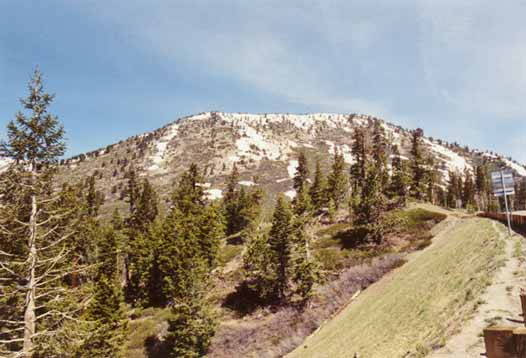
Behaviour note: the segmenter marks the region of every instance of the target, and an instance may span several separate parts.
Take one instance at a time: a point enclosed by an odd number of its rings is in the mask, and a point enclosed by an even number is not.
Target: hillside
[[[330,157],[337,148],[344,154],[346,164],[350,165],[354,161],[351,154],[352,132],[359,126],[371,129],[374,121],[381,121],[392,144],[398,145],[403,159],[409,159],[411,131],[368,115],[319,113],[302,115],[288,114],[250,114],[207,112],[179,119],[155,131],[132,137],[115,144],[62,161],[61,170],[62,181],[75,181],[94,174],[98,178],[97,187],[106,197],[106,209],[119,204],[125,184],[125,174],[133,167],[143,176],[149,178],[160,190],[161,197],[166,197],[175,178],[194,161],[204,170],[206,191],[210,199],[220,198],[224,189],[224,179],[236,162],[241,174],[240,185],[260,185],[269,195],[269,202],[280,191],[291,197],[295,195],[291,179],[297,165],[297,156],[300,151],[304,151],[313,167],[316,158],[320,158],[325,169],[330,165]],[[446,183],[449,171],[462,173],[483,162],[489,162],[510,167],[519,175],[526,176],[526,168],[497,154],[470,149],[425,136],[424,143],[428,155],[433,158],[442,183]]]
[[[495,305],[487,305],[482,299],[481,294],[495,279],[497,272],[512,255],[513,245],[521,245],[517,237],[514,241],[504,239],[503,226],[484,219],[467,219],[450,221],[447,228],[434,238],[431,246],[410,258],[409,262],[366,290],[358,299],[304,342],[289,357],[353,357],[356,352],[361,357],[424,357],[434,350],[445,345],[451,335],[460,330],[479,305],[484,305],[482,324],[462,342],[457,342],[456,350],[449,346],[438,356],[466,356],[466,350],[474,343],[478,344],[470,356],[479,356],[484,350],[478,341],[482,328],[493,322],[498,322],[503,311],[495,309]],[[511,308],[504,302],[502,307],[506,312]],[[500,286],[500,291],[506,295],[506,291]],[[498,285],[511,285],[509,281]]]

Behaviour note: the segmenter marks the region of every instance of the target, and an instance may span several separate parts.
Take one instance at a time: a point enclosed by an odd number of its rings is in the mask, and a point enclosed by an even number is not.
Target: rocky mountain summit
[[[70,182],[93,175],[97,177],[97,187],[106,197],[106,207],[114,206],[123,196],[126,180],[126,173],[133,167],[142,177],[147,177],[157,186],[162,197],[166,198],[174,181],[193,161],[199,165],[206,179],[203,185],[209,198],[214,199],[222,197],[226,177],[236,162],[241,176],[238,184],[248,186],[259,185],[267,192],[270,200],[278,193],[283,193],[292,198],[296,194],[292,188],[292,178],[296,168],[298,155],[302,150],[310,160],[310,165],[314,166],[315,159],[320,159],[325,170],[330,166],[333,154],[337,150],[343,153],[347,166],[353,163],[351,151],[352,140],[351,136],[356,127],[372,128],[375,121],[381,122],[391,145],[398,145],[402,159],[410,160],[410,140],[412,131],[368,115],[316,113],[308,114],[257,114],[206,112],[179,119],[155,131],[135,136],[100,149],[63,160],[60,167],[60,180]],[[510,159],[494,153],[480,151],[425,136],[423,140],[428,157],[432,157],[442,184],[446,184],[450,172],[466,173],[484,161],[511,168],[519,176],[526,176],[526,168]]]

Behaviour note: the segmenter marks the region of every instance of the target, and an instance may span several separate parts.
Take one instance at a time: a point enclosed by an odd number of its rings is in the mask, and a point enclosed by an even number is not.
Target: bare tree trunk
[[[28,279],[28,288],[25,301],[24,326],[23,357],[30,357],[33,349],[33,337],[35,333],[35,326],[36,316],[35,312],[36,302],[36,280],[35,270],[37,259],[37,249],[36,245],[37,231],[37,203],[36,194],[34,191],[31,196],[31,212],[29,224],[29,229],[30,233],[28,243],[29,252],[28,259],[29,266]],[[31,170],[31,178],[33,189],[35,191],[35,174],[36,168],[33,163]]]

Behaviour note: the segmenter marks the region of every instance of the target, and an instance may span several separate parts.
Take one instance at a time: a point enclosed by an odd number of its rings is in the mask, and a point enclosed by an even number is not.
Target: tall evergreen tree
[[[380,182],[383,190],[388,188],[389,175],[387,167],[388,149],[388,145],[387,140],[385,135],[385,131],[380,121],[376,120],[374,126],[373,137],[372,154],[372,158],[375,164],[376,169],[380,178]]]
[[[288,275],[291,263],[291,256],[292,246],[291,237],[293,233],[292,222],[293,216],[287,201],[282,195],[278,199],[273,216],[271,229],[269,233],[269,247],[271,255],[272,264],[276,271],[276,280],[274,283],[274,290],[280,302],[284,302],[286,298],[286,292],[288,285],[289,275]]]
[[[74,292],[62,279],[72,272],[71,262],[76,260],[75,253],[68,248],[73,247],[76,209],[58,206],[62,195],[53,193],[52,187],[54,170],[53,166],[65,151],[64,130],[57,118],[47,111],[55,96],[44,92],[41,73],[37,68],[28,86],[29,95],[20,101],[29,114],[18,112],[14,121],[7,124],[7,141],[1,144],[1,155],[13,160],[0,191],[0,219],[1,229],[0,248],[2,285],[0,289],[0,304],[2,308],[0,326],[0,350],[7,355],[9,351],[16,356],[29,357],[42,347],[49,347],[54,335],[56,338],[68,319],[71,307],[67,303]],[[77,309],[82,310],[84,302],[80,300],[76,302]]]
[[[272,266],[272,253],[269,245],[268,234],[259,230],[252,228],[247,242],[246,249],[243,255],[243,268],[245,275],[245,280],[244,284],[252,291],[256,293],[259,298],[262,302],[269,302],[275,299],[274,283],[276,279],[276,272]]]
[[[412,132],[411,147],[411,151],[410,151],[412,158],[411,165],[412,177],[411,188],[411,192],[412,196],[419,200],[423,199],[426,191],[425,188],[425,175],[426,171],[424,165],[425,163],[422,150],[422,144],[423,130],[419,128]]]
[[[351,166],[350,172],[352,192],[358,194],[361,190],[365,184],[366,172],[366,165],[368,161],[368,153],[366,137],[366,130],[362,127],[356,127],[352,135],[353,142],[351,148],[351,152],[355,162]]]
[[[304,153],[305,152],[301,152],[298,158],[298,166],[296,167],[296,171],[293,178],[293,186],[296,192],[304,191],[302,190],[307,189],[309,174],[308,165],[306,157]]]
[[[408,164],[401,157],[397,146],[395,145],[393,148],[392,171],[392,175],[389,194],[391,198],[399,205],[403,207],[406,206],[407,201],[408,189],[410,179],[408,171]]]
[[[356,214],[355,222],[357,227],[365,231],[367,240],[380,244],[383,241],[384,229],[382,217],[386,209],[386,198],[382,191],[381,172],[377,166],[370,164],[367,169],[367,175],[360,202],[355,210]]]
[[[263,197],[263,191],[256,186],[248,190],[238,184],[239,174],[235,164],[227,181],[227,188],[223,200],[223,209],[227,235],[235,234],[246,229],[255,220],[257,220],[260,214],[260,208]]]
[[[139,190],[139,185],[136,172],[133,166],[126,174],[127,183],[126,192],[125,190],[127,201],[129,206],[130,216],[134,216],[137,205],[137,201]]]
[[[238,222],[239,202],[239,193],[238,189],[239,173],[236,164],[234,163],[231,173],[227,180],[227,187],[223,199],[225,215],[226,223],[226,231],[227,235],[231,235],[237,232],[241,228]]]
[[[464,173],[465,178],[464,182],[462,195],[463,195],[462,199],[464,207],[472,210],[474,209],[475,199],[475,192],[476,190],[475,185],[472,174],[471,174],[470,170],[466,169]]]
[[[222,219],[217,207],[207,207],[202,188],[198,184],[203,181],[196,165],[191,165],[189,170],[182,175],[172,197],[172,208],[165,221],[163,231],[163,236],[159,264],[163,277],[163,292],[168,301],[184,300],[196,289],[193,285],[202,281],[203,277],[207,275],[215,261],[215,257],[222,232]]]
[[[169,356],[175,358],[194,358],[205,357],[212,338],[215,332],[216,322],[210,306],[203,297],[204,287],[199,291],[195,291],[194,295],[187,300],[176,302],[172,308],[172,317],[169,321],[169,325],[166,340],[167,344],[170,348]]]
[[[433,157],[429,156],[426,160],[426,168],[424,176],[425,196],[426,201],[431,202],[429,203],[435,204],[436,196],[436,189],[438,177],[438,173],[435,165]]]
[[[310,249],[310,241],[305,229],[305,222],[302,217],[297,217],[294,221],[293,225],[294,235],[294,245],[291,256],[292,266],[291,280],[292,280],[295,286],[294,291],[298,297],[301,304],[306,304],[312,296],[314,291],[314,286],[320,279],[320,271],[317,263],[311,254]]]
[[[488,206],[490,201],[491,195],[491,186],[489,180],[488,168],[486,164],[483,164],[476,167],[475,172],[476,201],[479,210],[488,210]]]
[[[206,201],[200,185],[202,178],[196,165],[192,164],[187,172],[183,174],[172,196],[172,209],[165,222],[163,231],[164,235],[159,261],[164,283],[163,288],[163,294],[171,305],[174,318],[169,321],[168,335],[166,339],[170,348],[170,356],[177,357],[200,357],[205,354],[214,331],[214,320],[205,298],[208,282],[207,278],[216,255],[219,236],[222,230],[222,226],[217,207],[206,207]]]
[[[99,202],[99,198],[98,198],[95,186],[96,180],[95,175],[91,175],[89,178],[88,191],[86,199],[87,203],[87,212],[89,216],[97,217],[99,209],[101,203]]]
[[[316,163],[314,178],[313,184],[310,188],[309,193],[314,210],[319,210],[327,205],[327,197],[326,184],[327,186],[326,179],[321,168],[321,164],[319,160],[317,160]]]
[[[348,190],[348,179],[345,172],[345,164],[343,154],[336,150],[335,149],[334,160],[331,170],[327,180],[327,195],[329,199],[333,201],[336,209],[337,210],[345,198]]]
[[[137,305],[145,305],[148,301],[148,292],[145,288],[148,284],[150,277],[151,267],[157,259],[154,255],[156,251],[157,238],[151,226],[158,215],[158,200],[155,191],[147,179],[144,179],[141,185],[128,192],[134,192],[134,197],[129,197],[129,202],[134,201],[133,210],[128,220],[128,241],[126,246],[127,266],[127,281],[126,294],[128,302]],[[130,182],[129,187],[136,186]]]
[[[224,236],[225,230],[224,219],[222,215],[220,207],[216,204],[209,204],[203,211],[200,220],[201,224],[200,225],[199,244],[201,253],[209,268],[213,268],[215,267],[218,254],[220,248],[221,240]]]
[[[293,186],[296,191],[296,195],[293,201],[294,212],[299,215],[303,215],[311,211],[311,199],[309,193],[309,185],[308,181],[309,173],[307,160],[305,154],[301,152],[298,159],[298,164],[293,180],[294,184]]]
[[[85,318],[89,323],[90,329],[90,333],[77,354],[78,357],[88,357],[101,358],[108,357],[117,358],[124,357],[123,346],[126,338],[127,320],[124,305],[124,297],[122,289],[118,281],[118,237],[114,231],[110,228],[106,232],[99,245],[102,254],[99,260],[99,265],[94,283],[95,287],[92,299],[86,313]]]

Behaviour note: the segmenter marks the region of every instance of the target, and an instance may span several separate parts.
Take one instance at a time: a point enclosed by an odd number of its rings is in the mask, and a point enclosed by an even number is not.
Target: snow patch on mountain
[[[336,149],[342,154],[344,158],[344,162],[348,164],[353,164],[354,160],[352,155],[351,148],[346,144],[344,144],[340,146],[335,145],[335,143],[331,141],[327,140],[323,142],[329,146],[328,152],[329,150],[329,154],[334,155]]]
[[[252,186],[257,185],[252,181],[239,181],[238,183],[239,185],[248,186]]]
[[[298,166],[299,165],[298,160],[290,160],[289,163],[288,167],[287,165],[287,170],[290,178],[293,178],[296,172],[296,170]]]
[[[196,187],[197,186],[205,188],[209,188],[211,187],[211,183],[196,183]]]
[[[526,168],[520,165],[505,158],[503,160],[507,166],[516,171],[518,175],[525,177],[526,177]]]
[[[466,169],[473,172],[473,167],[468,163],[467,163],[466,159],[455,152],[441,145],[426,139],[423,141],[430,146],[431,150],[443,157],[445,165],[448,171],[458,172],[462,175]]]
[[[9,165],[13,162],[11,159],[7,158],[0,158],[0,173],[1,173],[8,169]]]
[[[207,199],[212,200],[219,199],[223,197],[222,190],[220,189],[208,189],[204,191],[204,192],[207,198]]]
[[[165,161],[165,156],[167,153],[167,149],[169,144],[171,140],[177,136],[178,132],[178,124],[174,123],[169,126],[165,129],[166,133],[155,143],[155,150],[154,154],[150,157],[150,161],[154,163],[147,169],[152,171],[161,170],[162,165]]]
[[[289,190],[285,192],[284,191],[284,195],[291,199],[292,200],[296,197],[297,193],[296,194],[296,190],[292,189],[290,190]]]

